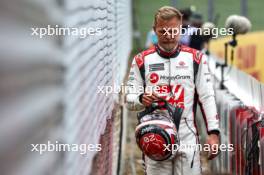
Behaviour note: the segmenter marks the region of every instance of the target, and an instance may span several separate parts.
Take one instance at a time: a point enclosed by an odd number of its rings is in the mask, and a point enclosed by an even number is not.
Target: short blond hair
[[[157,22],[157,21],[159,18],[165,20],[169,20],[175,17],[180,20],[182,20],[182,16],[183,16],[181,12],[177,9],[173,7],[169,6],[164,6],[162,7],[156,12],[154,22],[154,27],[156,26]]]

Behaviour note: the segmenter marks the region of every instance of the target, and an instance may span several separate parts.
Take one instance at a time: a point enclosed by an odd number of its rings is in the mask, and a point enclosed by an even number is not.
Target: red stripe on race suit
[[[158,88],[160,90],[155,91],[158,95],[160,97],[169,102],[171,105],[179,107],[184,109],[185,108],[184,103],[184,88],[180,85],[159,85]],[[161,102],[157,103],[161,106],[163,105],[163,102]],[[171,92],[174,91],[173,94],[173,96],[170,95],[170,91]]]

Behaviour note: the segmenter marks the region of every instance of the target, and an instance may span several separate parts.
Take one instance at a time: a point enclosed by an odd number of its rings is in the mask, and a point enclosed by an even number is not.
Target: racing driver
[[[134,57],[131,67],[127,84],[130,89],[126,95],[126,101],[129,107],[138,110],[148,106],[162,98],[166,100],[171,104],[178,107],[183,108],[183,110],[178,133],[180,141],[180,145],[184,144],[189,145],[194,145],[198,144],[198,135],[195,122],[195,114],[197,102],[199,103],[207,129],[208,136],[207,143],[212,150],[219,145],[219,118],[217,114],[213,87],[211,80],[211,76],[208,69],[207,60],[206,56],[194,49],[179,44],[180,33],[182,21],[182,16],[180,12],[173,7],[165,6],[159,9],[155,15],[154,24],[153,28],[158,38],[158,44],[151,48],[140,53]],[[173,160],[155,161],[145,156],[145,171],[147,175],[197,175],[201,174],[200,156],[199,151],[195,147],[192,149],[180,149],[177,153]],[[210,150],[208,154],[208,159],[213,159],[218,154]],[[154,92],[146,91],[154,87],[159,87]],[[157,112],[163,113],[167,112],[161,109]],[[139,91],[144,87],[145,91]]]

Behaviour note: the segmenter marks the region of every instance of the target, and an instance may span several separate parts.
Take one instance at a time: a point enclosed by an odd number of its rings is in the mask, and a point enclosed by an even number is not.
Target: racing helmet
[[[179,145],[179,141],[177,133],[177,130],[174,123],[173,122],[170,118],[160,113],[154,113],[146,115],[140,119],[139,123],[136,128],[135,133],[136,140],[137,144],[143,153],[151,159],[157,161],[161,161],[171,159],[174,157],[177,151],[173,150],[173,149],[175,145]]]

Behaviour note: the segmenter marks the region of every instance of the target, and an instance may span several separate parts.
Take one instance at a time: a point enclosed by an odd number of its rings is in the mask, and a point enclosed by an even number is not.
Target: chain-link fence
[[[118,161],[120,157],[120,146],[122,110],[119,104],[120,98],[118,93],[105,94],[98,91],[98,87],[108,87],[120,86],[123,81],[131,48],[131,20],[130,1],[104,0],[97,1],[69,0],[10,0],[1,0],[0,5],[1,12],[0,33],[1,42],[0,47],[0,97],[1,111],[0,126],[0,150],[1,174],[53,174],[116,174],[119,168]],[[54,145],[65,144],[71,145],[76,144],[96,145],[101,144],[101,151],[96,157],[97,151],[88,151],[83,155],[78,151],[47,151],[42,154],[32,151],[33,145],[50,143]],[[83,29],[91,33],[87,35],[82,35]]]

